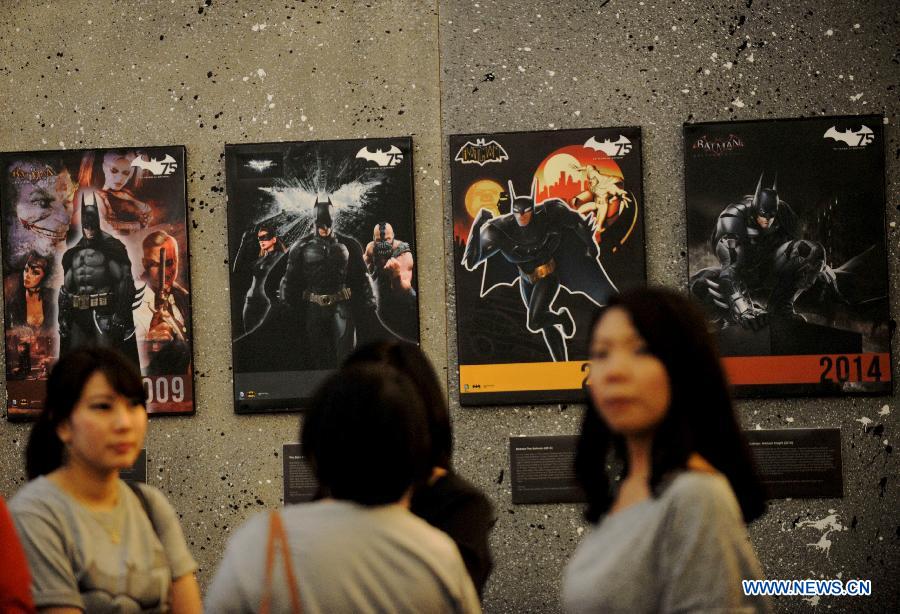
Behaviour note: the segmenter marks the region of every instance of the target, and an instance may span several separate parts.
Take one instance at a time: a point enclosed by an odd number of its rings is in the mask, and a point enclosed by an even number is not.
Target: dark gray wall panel
[[[442,127],[445,134],[491,131],[556,129],[625,125],[642,125],[648,276],[652,283],[685,288],[686,275],[681,129],[683,122],[883,112],[887,117],[888,234],[894,317],[898,300],[897,231],[900,164],[897,123],[900,118],[900,23],[895,2],[763,2],[759,0],[709,1],[441,1]],[[847,491],[844,499],[776,501],[767,515],[751,527],[751,535],[769,578],[872,578],[875,595],[865,598],[822,597],[816,607],[840,611],[883,611],[900,603],[900,515],[900,473],[894,447],[900,410],[895,398],[767,400],[738,405],[747,427],[841,426]],[[561,570],[586,526],[577,508],[570,505],[512,506],[508,481],[507,436],[577,432],[583,408],[551,406],[462,409],[454,407],[459,465],[479,485],[493,494],[500,513],[493,542],[498,557],[495,574],[487,589],[486,610],[493,612],[557,611]],[[456,397],[453,271],[448,265],[450,397]],[[816,604],[803,598],[778,599],[778,610],[807,612]]]

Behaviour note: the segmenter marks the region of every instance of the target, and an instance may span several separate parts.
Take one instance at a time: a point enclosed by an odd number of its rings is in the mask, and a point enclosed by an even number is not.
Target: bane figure
[[[365,337],[365,328],[375,316],[375,297],[366,271],[361,245],[354,239],[333,232],[334,209],[330,199],[314,203],[315,214],[313,234],[297,241],[288,251],[286,269],[280,283],[279,298],[302,337],[302,344],[319,368],[337,367],[355,346],[358,334]]]
[[[762,174],[753,195],[748,195],[739,203],[730,205],[721,212],[710,240],[710,248],[717,257],[721,266],[706,268],[696,273],[690,280],[690,290],[706,307],[712,320],[724,327],[735,324],[755,331],[765,326],[770,316],[806,320],[794,311],[794,300],[817,281],[821,281],[835,289],[833,271],[826,265],[825,250],[820,243],[799,238],[799,220],[789,205],[778,197],[776,182],[769,188],[762,188]]]
[[[98,344],[115,348],[139,365],[133,312],[140,299],[131,274],[131,263],[125,247],[120,241],[100,229],[100,217],[96,202],[87,203],[82,195],[81,210],[82,238],[64,253],[62,260],[64,279],[58,300],[58,314],[60,341],[60,356],[70,350],[86,344]]]
[[[368,272],[375,286],[378,308],[378,314],[381,320],[399,335],[413,340],[417,338],[416,293],[412,284],[413,280],[414,258],[409,244],[396,239],[392,225],[382,221],[373,228],[373,240],[365,247],[364,258]]]
[[[580,292],[598,305],[605,305],[611,295],[617,291],[598,261],[598,249],[587,221],[559,199],[550,199],[535,205],[536,181],[529,196],[516,196],[511,180],[508,184],[512,212],[494,218],[489,210],[482,208],[476,216],[467,241],[462,263],[470,272],[484,263],[482,297],[497,284],[519,282],[521,297],[527,311],[526,327],[530,332],[542,334],[553,361],[568,361],[566,340],[575,333],[575,323],[568,308],[553,309],[553,305],[562,284],[571,292]],[[499,254],[503,259],[488,260]]]

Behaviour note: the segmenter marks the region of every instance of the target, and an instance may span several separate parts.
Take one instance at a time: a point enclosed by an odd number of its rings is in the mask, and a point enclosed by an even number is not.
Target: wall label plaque
[[[548,436],[510,437],[510,469],[513,504],[556,503],[569,503],[585,501],[584,493],[575,481],[574,460],[578,436],[572,435]]]

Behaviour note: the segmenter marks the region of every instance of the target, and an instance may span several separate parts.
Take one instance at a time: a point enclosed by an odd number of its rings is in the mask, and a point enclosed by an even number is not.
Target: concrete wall
[[[223,143],[413,134],[415,147],[417,218],[424,346],[440,370],[449,370],[450,399],[456,399],[453,281],[443,244],[449,237],[445,135],[461,132],[637,125],[643,126],[648,274],[651,281],[679,288],[686,278],[681,122],[882,112],[887,116],[888,223],[897,222],[900,160],[897,125],[900,108],[900,22],[893,0],[777,3],[758,0],[603,0],[513,1],[229,2],[221,1],[72,2],[6,3],[0,21],[0,107],[6,111],[0,131],[0,151],[149,144],[187,145],[195,325],[196,417],[153,419],[149,437],[149,481],[166,492],[178,510],[206,583],[220,556],[229,530],[255,511],[280,504],[281,443],[295,439],[299,421],[295,416],[236,416],[232,413],[228,305],[221,297],[227,285]],[[764,427],[839,426],[843,428],[846,493],[843,499],[777,501],[750,532],[769,577],[871,578],[875,595],[868,598],[781,599],[778,610],[882,611],[900,602],[900,477],[893,449],[900,408],[893,398],[762,401],[739,405],[745,423]],[[500,517],[492,541],[497,564],[484,601],[487,612],[558,612],[559,575],[585,527],[576,505],[511,506],[508,479],[507,437],[516,435],[575,433],[582,413],[579,406],[459,407],[453,400],[458,469],[493,497]],[[0,422],[0,493],[8,497],[24,482],[21,457],[28,427]],[[888,240],[892,288],[898,289],[898,235],[891,225]]]

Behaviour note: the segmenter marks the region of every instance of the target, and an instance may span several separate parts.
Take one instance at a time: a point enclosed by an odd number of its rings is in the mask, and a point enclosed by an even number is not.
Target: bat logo
[[[828,129],[823,136],[823,138],[830,138],[838,142],[843,142],[850,147],[864,147],[873,142],[875,138],[874,132],[866,126],[862,124],[861,129],[855,132],[851,129],[841,132],[836,130],[835,125]]]
[[[149,161],[144,159],[143,155],[139,155],[132,161],[131,166],[143,169],[149,172],[153,175],[169,175],[174,173],[177,168],[177,161],[168,154],[166,154],[164,158],[160,160],[150,157]]]
[[[373,152],[369,150],[368,146],[360,149],[356,155],[356,158],[360,158],[374,163],[381,167],[393,167],[399,165],[403,159],[403,152],[396,146],[392,144],[386,152],[381,149],[377,149]]]
[[[502,146],[495,140],[488,142],[483,138],[478,138],[475,142],[467,141],[459,150],[454,159],[464,164],[477,164],[481,166],[490,162],[501,162],[509,159],[509,156]]]
[[[274,166],[274,160],[260,160],[252,159],[247,162],[246,166],[260,173],[264,172]]]
[[[609,139],[604,139],[603,142],[598,142],[595,137],[591,137],[583,146],[598,151],[602,151],[612,158],[621,158],[628,154],[633,148],[631,141],[624,136],[620,135],[616,142]]]

